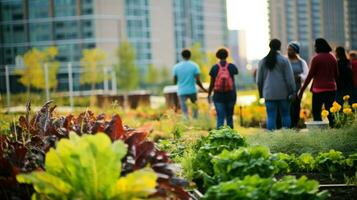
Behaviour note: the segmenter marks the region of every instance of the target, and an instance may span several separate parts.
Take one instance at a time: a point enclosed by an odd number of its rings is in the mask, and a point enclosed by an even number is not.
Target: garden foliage
[[[21,183],[26,183],[33,184],[36,191],[34,195],[37,199],[64,199],[124,199],[145,198],[156,191],[155,190],[157,175],[151,168],[145,168],[131,173],[124,177],[120,177],[120,171],[123,157],[127,154],[127,148],[123,141],[118,140],[112,143],[109,137],[105,134],[87,135],[80,137],[72,132],[68,139],[62,139],[57,145],[56,149],[51,148],[46,155],[45,167],[46,171],[37,171],[27,174],[23,174],[17,175],[17,180]]]
[[[218,185],[212,187],[208,190],[203,199],[207,200],[230,199],[255,200],[265,199],[266,200],[321,200],[329,198],[329,193],[325,191],[319,192],[319,186],[318,182],[313,180],[307,180],[306,176],[298,179],[292,176],[286,176],[281,180],[277,181],[273,178],[262,178],[257,175],[252,176],[247,176],[243,179],[236,178],[230,181],[221,183]]]
[[[123,176],[149,166],[158,176],[155,196],[165,197],[172,196],[183,199],[189,199],[188,193],[184,191],[183,186],[187,183],[177,177],[171,168],[169,159],[166,153],[157,149],[153,143],[147,139],[149,132],[145,130],[138,131],[124,126],[118,114],[111,117],[102,114],[96,116],[89,110],[76,116],[71,115],[63,116],[55,116],[54,111],[56,106],[50,107],[51,102],[47,102],[33,117],[30,117],[30,104],[27,105],[27,110],[26,115],[20,117],[18,123],[13,123],[9,134],[5,136],[0,136],[0,152],[2,156],[0,159],[0,174],[1,178],[0,182],[1,192],[5,191],[5,194],[0,194],[3,196],[16,195],[22,198],[28,197],[28,194],[23,194],[18,191],[31,191],[31,189],[22,189],[22,185],[18,185],[15,179],[16,175],[22,172],[31,172],[35,170],[46,170],[45,161],[45,155],[51,147],[55,147],[56,143],[63,138],[68,138],[70,132],[75,132],[78,136],[90,134],[104,133],[113,141],[122,140],[128,147],[127,153],[122,161],[121,168],[117,169]]]

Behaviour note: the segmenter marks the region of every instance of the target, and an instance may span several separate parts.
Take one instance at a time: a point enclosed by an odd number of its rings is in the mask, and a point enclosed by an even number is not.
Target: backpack
[[[223,66],[222,67],[220,63],[218,63],[218,73],[216,78],[215,81],[214,87],[214,91],[219,92],[226,92],[233,91],[234,89],[234,85],[233,80],[230,73],[229,68],[229,64],[228,62]]]

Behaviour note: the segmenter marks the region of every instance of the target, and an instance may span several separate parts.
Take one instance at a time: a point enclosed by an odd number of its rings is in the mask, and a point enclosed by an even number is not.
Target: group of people
[[[349,103],[357,102],[357,54],[351,51],[348,59],[344,47],[337,47],[334,53],[331,47],[326,40],[322,38],[315,39],[315,55],[312,59],[309,67],[306,61],[299,56],[300,50],[300,46],[298,42],[290,42],[287,48],[287,56],[281,55],[281,42],[277,39],[271,40],[269,44],[270,50],[268,54],[260,62],[255,76],[260,98],[264,98],[267,115],[267,130],[273,130],[277,128],[277,124],[281,124],[282,128],[297,128],[300,117],[300,106],[303,93],[312,80],[311,90],[312,94],[312,113],[314,121],[322,121],[321,113],[323,108],[327,110],[331,108],[334,101],[343,104],[343,97],[347,95],[351,96]],[[236,101],[236,90],[234,82],[234,76],[238,73],[238,69],[234,64],[227,62],[229,54],[227,49],[221,48],[215,53],[218,60],[217,64],[213,65],[209,73],[210,77],[210,84],[208,90],[204,88],[200,80],[200,71],[198,65],[190,60],[191,53],[188,49],[182,50],[182,56],[184,60],[176,65],[173,70],[174,79],[178,86],[178,95],[181,108],[185,117],[188,118],[188,112],[186,102],[189,98],[194,105],[197,100],[197,95],[196,84],[204,91],[208,93],[208,99],[213,101],[216,110],[217,118],[217,128],[223,126],[225,121],[227,125],[233,128],[233,118],[234,108]],[[331,113],[328,117],[330,126],[333,127],[333,117]],[[197,106],[193,110],[193,117],[197,118]]]
[[[277,128],[278,115],[283,128],[294,128],[298,126],[301,99],[306,88],[312,80],[311,90],[312,94],[312,113],[314,121],[322,121],[321,113],[323,108],[329,110],[332,106],[334,101],[343,104],[343,96],[348,95],[352,97],[349,103],[356,101],[357,93],[357,62],[355,54],[351,53],[349,60],[343,47],[337,47],[333,55],[332,48],[324,38],[319,38],[315,40],[315,49],[316,55],[312,58],[309,69],[306,63],[299,55],[300,48],[297,42],[291,42],[288,46],[288,56],[286,57],[280,53],[281,43],[278,39],[271,40],[269,45],[270,49],[269,54],[261,60],[258,67],[256,80],[258,87],[260,97],[265,99],[267,114],[267,129],[272,130]],[[328,114],[328,118],[330,127],[334,126],[334,119],[332,114]]]
[[[196,84],[205,92],[207,92],[209,101],[213,100],[217,116],[217,128],[223,126],[225,121],[228,126],[232,128],[234,127],[233,118],[234,108],[236,101],[236,90],[234,76],[238,74],[238,68],[233,64],[227,61],[229,54],[228,49],[222,48],[215,53],[218,60],[217,64],[213,65],[209,73],[210,77],[210,84],[208,90],[204,88],[200,79],[200,73],[199,66],[194,62],[190,60],[191,56],[190,50],[184,49],[181,53],[183,61],[175,65],[173,69],[174,83],[178,85],[178,90],[177,92],[181,109],[186,119],[188,118],[188,110],[186,102],[189,99],[194,104],[196,104],[197,98],[197,93]],[[193,106],[193,117],[197,119],[197,106]],[[213,96],[211,98],[212,92]]]

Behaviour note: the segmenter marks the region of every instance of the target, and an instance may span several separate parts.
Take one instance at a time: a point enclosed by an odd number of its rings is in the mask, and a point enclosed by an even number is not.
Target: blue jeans
[[[290,111],[290,102],[287,100],[267,100],[265,101],[267,116],[267,128],[268,130],[272,130],[276,129],[277,112],[279,111],[281,118],[281,123],[283,128],[290,128],[291,124]]]
[[[192,109],[193,118],[197,118],[198,116],[198,111],[196,103],[197,99],[197,95],[195,92],[194,94],[180,95],[179,96],[179,100],[180,106],[184,115],[185,118],[188,119],[188,110],[186,102],[188,98],[190,101],[194,104],[195,104]]]
[[[224,124],[225,119],[226,119],[227,125],[233,129],[233,116],[235,103],[234,101],[232,102],[224,103],[218,102],[214,102],[215,107],[216,111],[217,119],[217,129],[223,126]]]

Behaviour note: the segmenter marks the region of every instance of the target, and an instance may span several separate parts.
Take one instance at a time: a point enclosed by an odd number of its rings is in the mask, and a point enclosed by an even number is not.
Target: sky
[[[268,52],[269,48],[268,49],[269,36],[268,11],[267,0],[227,0],[228,29],[237,29],[246,31],[247,43],[247,55],[249,60],[256,59],[260,59],[265,56]]]

